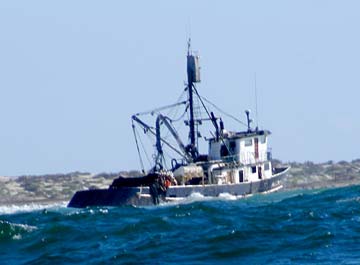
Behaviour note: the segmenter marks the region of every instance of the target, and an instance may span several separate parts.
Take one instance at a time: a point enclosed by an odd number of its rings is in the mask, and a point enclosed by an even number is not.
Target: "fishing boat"
[[[246,122],[242,122],[234,116],[228,114],[204,97],[200,96],[196,85],[200,82],[200,71],[199,56],[191,50],[189,39],[187,55],[187,80],[182,94],[185,98],[180,97],[179,101],[173,104],[132,115],[132,125],[137,150],[143,174],[137,177],[118,176],[107,189],[96,189],[77,191],[69,203],[69,207],[81,208],[91,206],[156,205],[160,203],[181,200],[195,194],[200,194],[205,197],[220,197],[226,194],[239,197],[243,197],[258,193],[274,192],[282,188],[282,179],[290,167],[273,167],[271,151],[268,145],[270,131],[252,127],[252,121],[249,110],[245,110]],[[154,141],[152,145],[155,154],[148,160],[151,165],[150,170],[146,171],[144,165],[144,156],[148,154],[139,134],[139,127],[145,136],[149,137]],[[233,131],[225,129],[223,117],[219,113],[240,123],[245,127],[242,131]],[[174,108],[183,108],[179,117],[169,116]],[[208,153],[204,154],[200,152],[202,139],[208,146]],[[180,127],[185,128],[188,140],[183,141],[180,134]],[[206,138],[202,136],[201,127],[211,127]],[[149,117],[153,120],[152,124],[146,121]]]

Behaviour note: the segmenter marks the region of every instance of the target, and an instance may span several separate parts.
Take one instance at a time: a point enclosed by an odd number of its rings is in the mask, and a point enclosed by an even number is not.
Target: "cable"
[[[137,149],[140,162],[143,173],[145,173],[144,165],[143,162],[139,148],[138,142],[137,140],[137,136],[136,134],[134,122],[132,120],[132,125],[134,137],[135,138],[136,146]]]
[[[151,110],[137,113],[134,115],[138,116],[147,114],[151,114],[155,112],[158,112],[165,109],[171,108],[177,106],[177,105],[186,104],[186,101],[181,101],[183,102],[179,102],[169,105],[168,105],[161,107]]]
[[[152,163],[150,159],[149,160],[149,156],[147,152],[143,142],[142,141],[141,137],[139,137],[139,139],[143,152],[144,150],[145,156],[146,158],[150,166],[151,166]],[[150,139],[150,135],[149,134],[145,134],[149,137]],[[136,129],[136,133],[139,134],[137,130]]]
[[[234,116],[230,114],[229,114],[218,107],[213,103],[204,97],[203,96],[199,96],[205,101],[209,104],[211,105],[219,111],[225,115],[231,118],[241,124],[245,126],[247,126],[247,124],[238,119]]]
[[[186,112],[186,108],[179,118],[173,119],[171,119],[171,121],[172,123],[180,121],[182,118],[183,120],[183,118],[185,115],[187,111]]]

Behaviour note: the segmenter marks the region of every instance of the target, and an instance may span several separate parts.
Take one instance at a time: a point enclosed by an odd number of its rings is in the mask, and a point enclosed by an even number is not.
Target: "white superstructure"
[[[218,139],[214,138],[209,139],[209,160],[218,166],[213,166],[212,173],[212,180],[214,183],[223,184],[247,182],[255,181],[272,177],[271,154],[268,148],[268,136],[270,132],[265,130],[257,131],[259,130],[243,132],[228,132],[223,130],[220,137]]]

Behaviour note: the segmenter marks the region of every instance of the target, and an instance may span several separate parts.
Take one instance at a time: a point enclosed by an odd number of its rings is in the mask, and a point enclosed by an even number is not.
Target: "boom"
[[[176,141],[183,154],[182,156],[183,156],[188,163],[194,162],[193,161],[192,156],[187,151],[185,146],[181,140],[175,129],[172,126],[169,118],[160,114],[159,114],[156,120],[156,146],[158,153],[156,161],[158,164],[160,159],[163,154],[161,143],[162,140],[160,130],[161,123],[164,123]]]

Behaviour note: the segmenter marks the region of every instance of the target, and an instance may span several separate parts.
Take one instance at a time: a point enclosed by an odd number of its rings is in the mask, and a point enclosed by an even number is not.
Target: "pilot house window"
[[[229,143],[229,147],[231,154],[234,154],[236,149],[236,142],[234,141],[230,141]]]
[[[266,171],[270,169],[269,163],[265,163],[264,168]]]
[[[253,143],[252,139],[246,139],[245,142],[245,146],[252,146],[252,141]]]
[[[266,142],[266,136],[262,136],[260,139],[262,140],[260,140],[261,144],[265,144]]]
[[[257,171],[256,170],[256,166],[255,166],[251,167],[251,169],[252,173],[256,173]]]
[[[220,156],[222,157],[230,155],[229,154],[228,148],[224,145],[221,145],[220,152]]]

